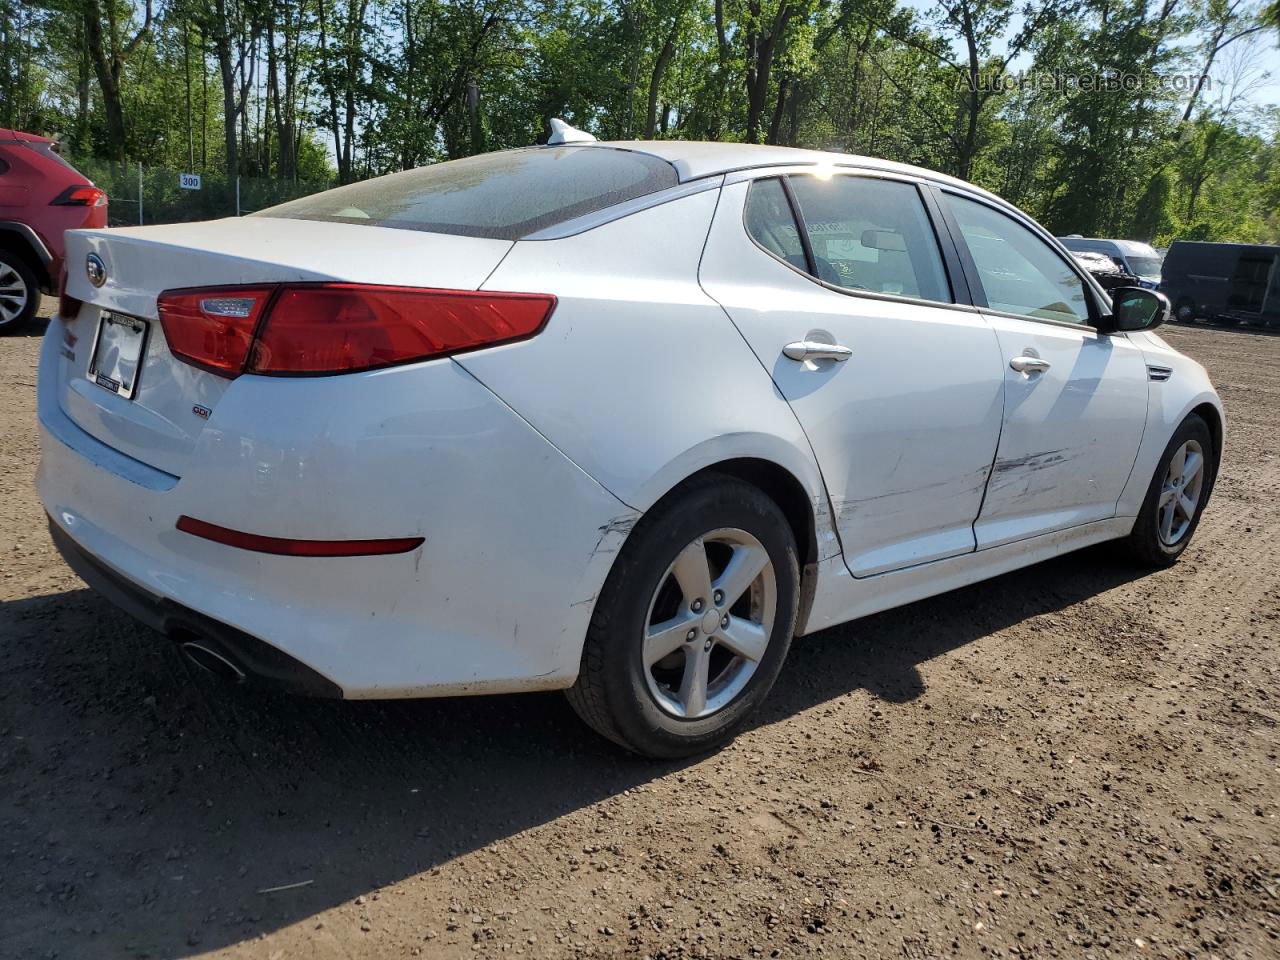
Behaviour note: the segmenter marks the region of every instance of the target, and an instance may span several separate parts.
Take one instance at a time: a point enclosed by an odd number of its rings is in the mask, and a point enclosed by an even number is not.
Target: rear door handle
[[[1037,357],[1023,355],[1012,358],[1009,365],[1014,370],[1023,373],[1041,373],[1047,371],[1051,365],[1049,362]]]
[[[790,343],[785,345],[782,352],[787,358],[797,361],[824,359],[829,359],[837,361],[847,361],[852,355],[852,350],[841,345],[814,341],[805,340]]]

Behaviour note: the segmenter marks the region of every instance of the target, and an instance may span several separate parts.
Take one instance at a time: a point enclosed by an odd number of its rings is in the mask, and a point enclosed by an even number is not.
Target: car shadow
[[[5,669],[0,672],[0,817],[11,857],[4,879],[9,946],[16,956],[175,956],[227,946],[293,923],[507,837],[551,821],[696,762],[648,762],[628,756],[586,730],[559,694],[374,703],[321,701],[260,694],[225,687],[187,664],[165,639],[132,623],[87,589],[0,604]],[[755,725],[774,724],[808,708],[861,689],[892,707],[907,704],[925,691],[920,665],[1026,618],[1066,607],[1139,576],[1095,548],[795,641],[790,660]]]
[[[6,335],[5,339],[41,339],[45,334],[51,319],[51,314],[41,311],[18,330]]]

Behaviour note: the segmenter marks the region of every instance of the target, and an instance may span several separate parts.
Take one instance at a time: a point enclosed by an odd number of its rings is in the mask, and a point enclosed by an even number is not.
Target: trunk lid
[[[214,417],[218,401],[233,381],[191,366],[172,355],[157,316],[156,298],[163,291],[177,288],[297,281],[336,281],[463,290],[477,290],[513,245],[510,241],[456,236],[377,227],[284,219],[244,218],[187,224],[91,231],[69,231],[66,236],[67,294],[84,302],[75,320],[67,321],[58,395],[61,408],[78,426],[104,443],[141,462],[180,477],[206,422]],[[145,339],[131,399],[100,386],[89,373],[103,311],[146,321]],[[107,276],[100,288],[90,282],[86,265],[91,254],[99,258]]]

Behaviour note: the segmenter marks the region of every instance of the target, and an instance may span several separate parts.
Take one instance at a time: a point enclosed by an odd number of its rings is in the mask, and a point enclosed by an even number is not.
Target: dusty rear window
[[[603,147],[564,146],[517,149],[446,162],[345,186],[259,211],[256,216],[349,223],[480,237],[512,240],[585,214],[677,185],[678,178],[671,164],[646,154]]]

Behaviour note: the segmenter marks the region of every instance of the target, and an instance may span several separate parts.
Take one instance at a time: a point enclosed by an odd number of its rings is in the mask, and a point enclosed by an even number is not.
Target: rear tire
[[[1218,467],[1218,459],[1211,432],[1203,419],[1193,414],[1185,419],[1175,431],[1159,462],[1135,525],[1124,544],[1128,554],[1140,564],[1155,567],[1168,567],[1177,561],[1191,540],[1212,491]]]
[[[585,643],[579,678],[566,695],[580,718],[605,737],[637,754],[654,758],[676,758],[704,752],[728,742],[770,691],[785,659],[795,627],[798,603],[799,565],[794,534],[778,506],[758,488],[726,475],[706,474],[687,481],[658,503],[636,526],[615,563],[596,604]]]
[[[16,333],[28,326],[38,307],[41,295],[37,277],[24,258],[8,249],[0,249],[0,335]]]

